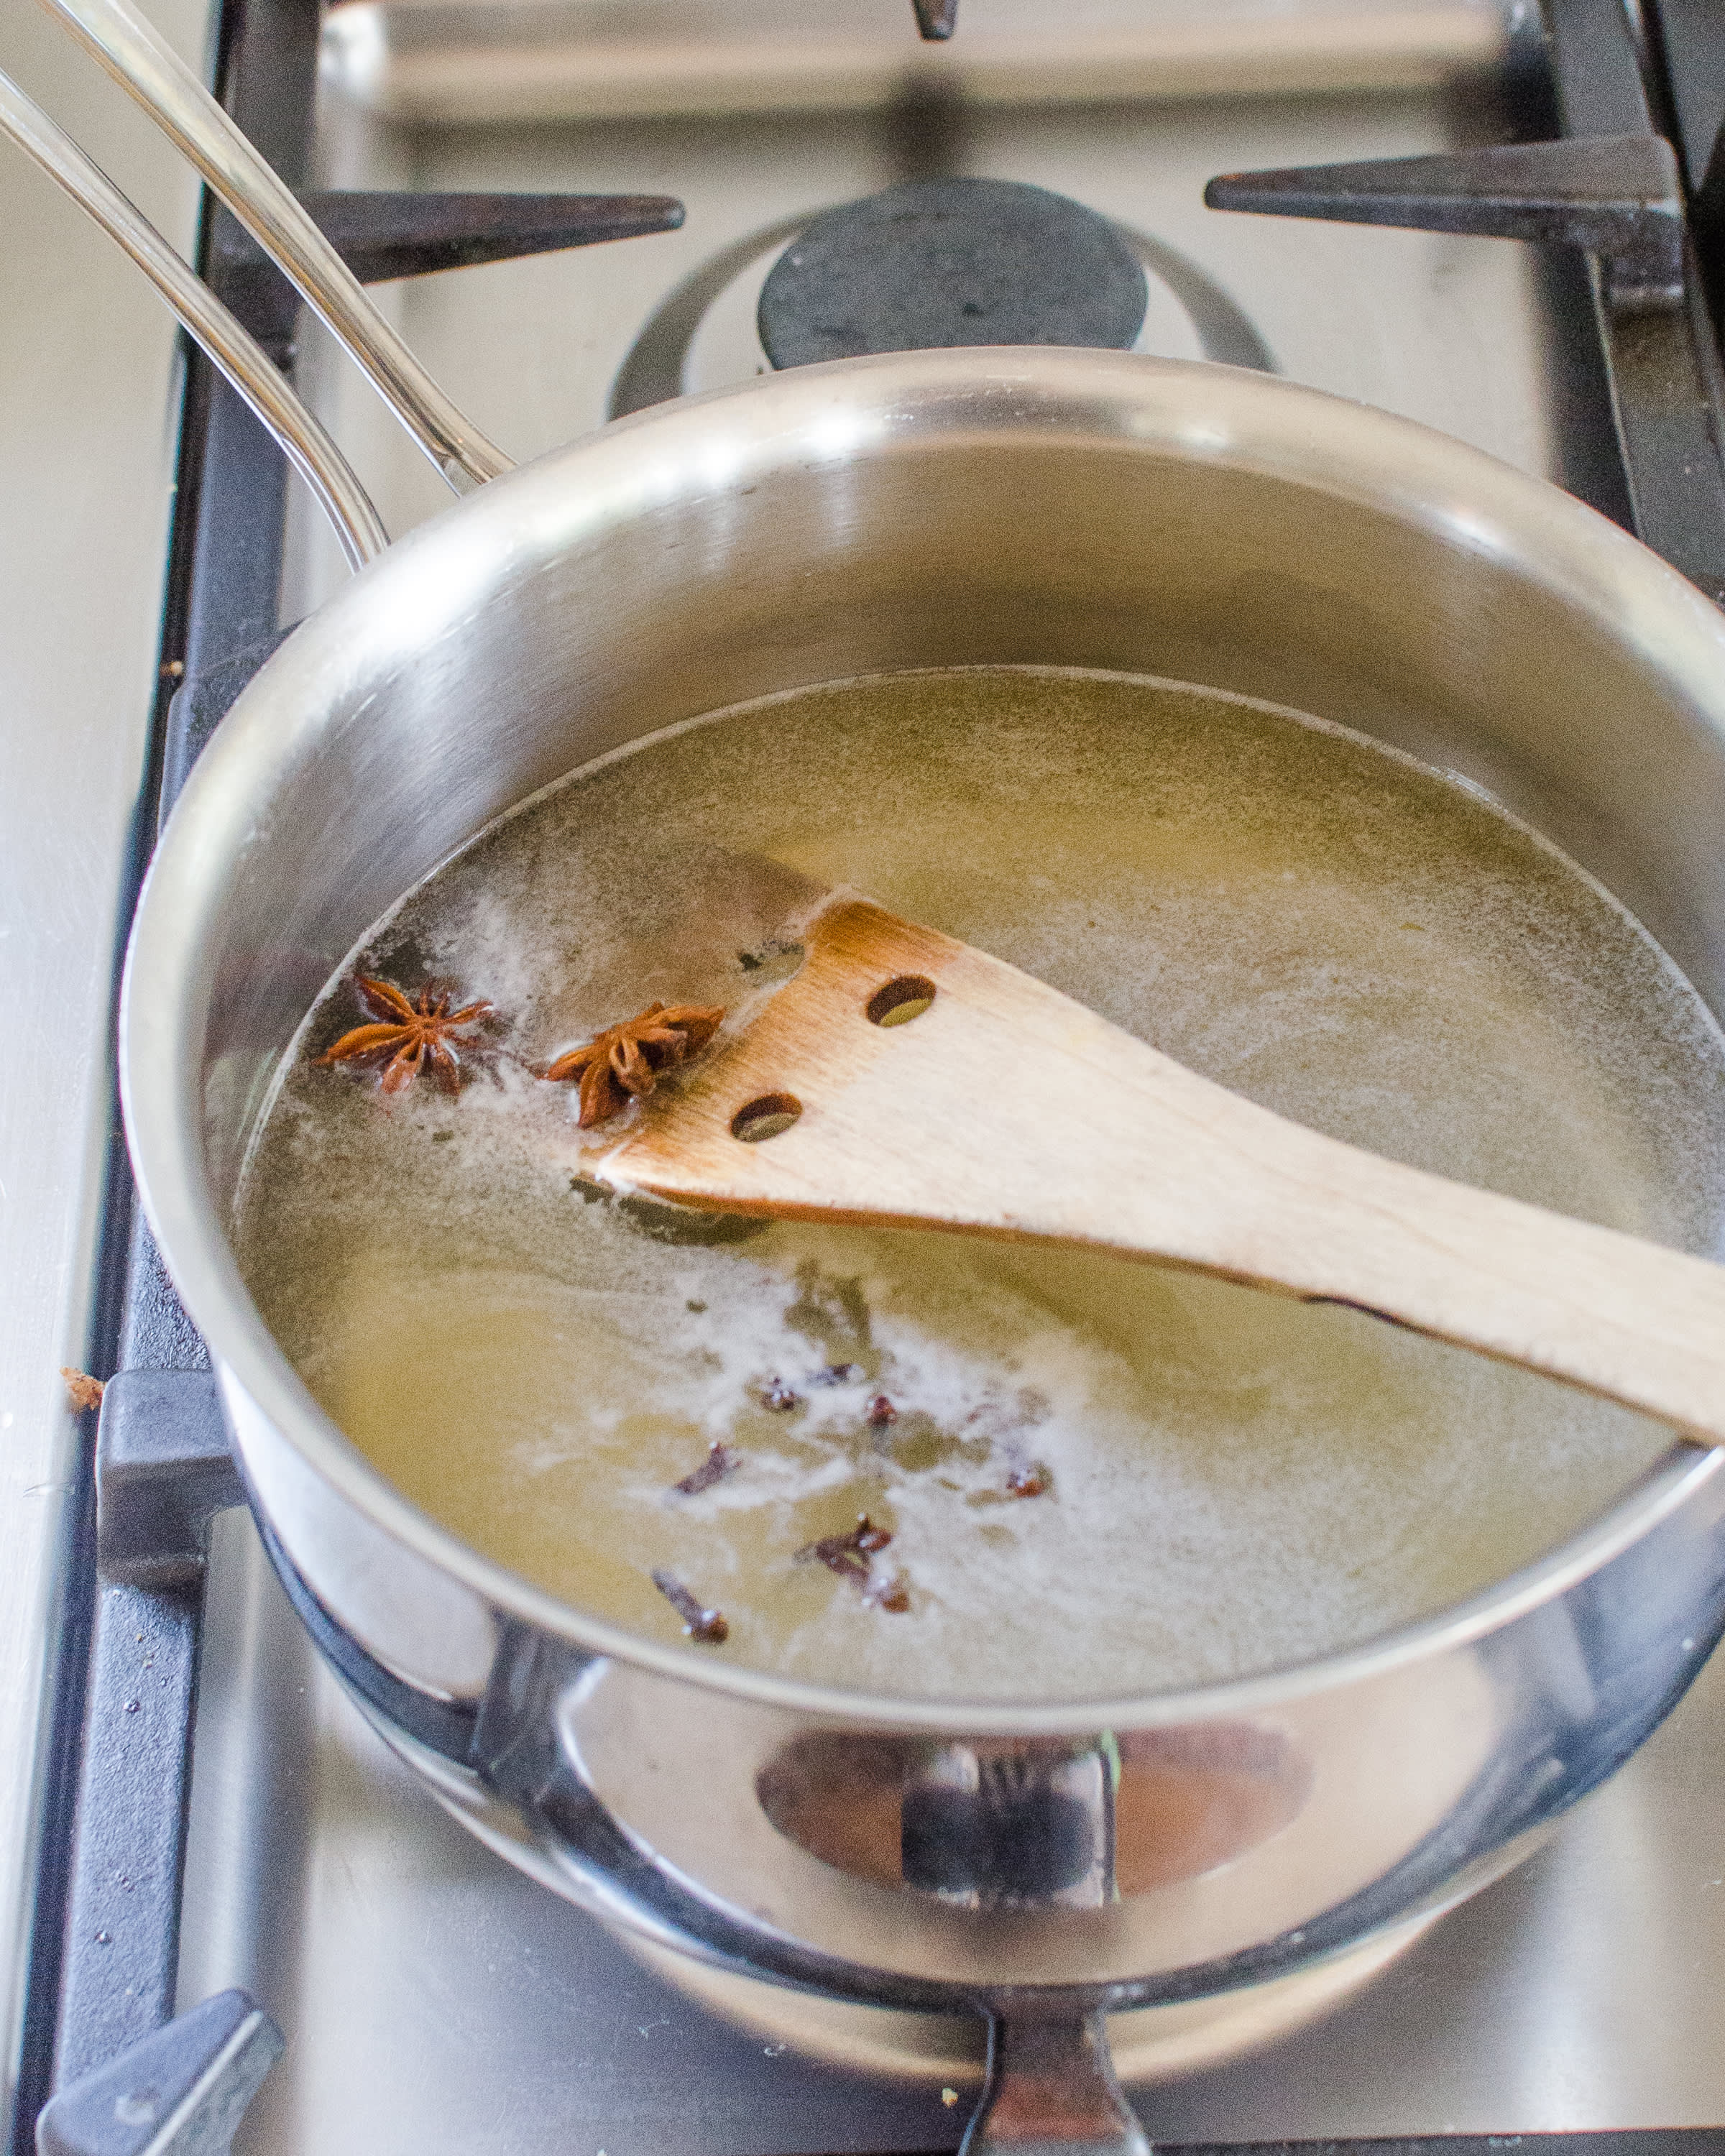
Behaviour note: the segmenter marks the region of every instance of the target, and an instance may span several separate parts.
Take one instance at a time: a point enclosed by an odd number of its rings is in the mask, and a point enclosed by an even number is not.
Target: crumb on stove
[[[62,1365],[60,1373],[65,1383],[69,1397],[74,1411],[84,1412],[99,1409],[102,1402],[105,1389],[103,1382],[81,1371]]]

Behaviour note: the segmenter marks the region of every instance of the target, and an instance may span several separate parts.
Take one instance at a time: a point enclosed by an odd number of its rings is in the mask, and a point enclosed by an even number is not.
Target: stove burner
[[[1033,186],[976,178],[945,177],[902,184],[814,218],[774,265],[762,291],[757,321],[762,344],[776,369],[861,354],[968,346],[1034,344],[1124,349],[1132,345],[1143,323],[1149,297],[1144,269],[1111,223],[1076,202]]]

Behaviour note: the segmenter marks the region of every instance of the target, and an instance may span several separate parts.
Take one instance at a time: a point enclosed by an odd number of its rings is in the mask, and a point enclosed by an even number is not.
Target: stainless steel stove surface
[[[322,186],[675,194],[688,205],[680,230],[389,286],[387,301],[434,374],[513,456],[526,458],[617,414],[765,370],[754,311],[772,264],[814,215],[905,181],[967,175],[1048,188],[1111,220],[1145,268],[1149,297],[1138,349],[1269,370],[1419,419],[1626,514],[1585,270],[1577,255],[1502,240],[1218,214],[1202,204],[1215,172],[1445,151],[1540,131],[1519,100],[1524,10],[1334,0],[1090,0],[1058,11],[1009,0],[966,0],[950,47],[919,47],[901,0],[835,0],[809,24],[745,0],[348,0],[326,23],[314,177]],[[794,2156],[954,2147],[980,2077],[983,2027],[830,2005],[739,1979],[667,1970],[538,1885],[447,1815],[382,1743],[317,1657],[277,1585],[247,1515],[218,1520],[209,1569],[178,1962],[180,2005],[241,1984],[280,2021],[288,2046],[239,2132],[242,2156]],[[1532,1861],[1388,1956],[1297,1979],[1298,1989],[1116,2018],[1116,2055],[1148,2129],[1159,2139],[1199,2143],[1716,2126],[1725,2121],[1725,1671],[1714,1667],[1641,1753]],[[398,535],[449,498],[346,367],[305,327],[299,370]],[[280,619],[293,621],[340,581],[340,559],[305,501],[291,500]]]

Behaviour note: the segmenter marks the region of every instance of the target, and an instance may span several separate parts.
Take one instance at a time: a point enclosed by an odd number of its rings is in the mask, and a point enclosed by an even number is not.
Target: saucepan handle
[[[1151,2145],[1126,2101],[1114,2072],[1102,2010],[1086,2013],[997,2010],[991,2015],[987,2075],[983,2094],[962,2144],[960,2156],[1151,2156]]]
[[[124,0],[43,0],[181,151],[331,330],[439,472],[459,492],[511,470],[511,461],[449,398],[369,299],[360,284],[289,188],[165,39]]]
[[[182,323],[259,418],[306,481],[335,527],[352,564],[357,568],[388,546],[388,535],[377,512],[346,458],[254,339],[183,262],[151,223],[59,127],[9,79],[0,74],[0,131],[32,157],[120,244],[151,280]]]

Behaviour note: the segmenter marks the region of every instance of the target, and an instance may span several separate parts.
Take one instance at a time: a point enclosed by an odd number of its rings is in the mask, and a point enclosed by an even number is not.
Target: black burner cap
[[[871,353],[968,346],[1037,344],[1123,349],[1133,344],[1144,320],[1148,293],[1143,268],[1111,223],[1074,201],[1033,186],[976,178],[948,177],[905,183],[814,219],[773,266],[762,292],[757,321],[762,346],[775,368]]]

